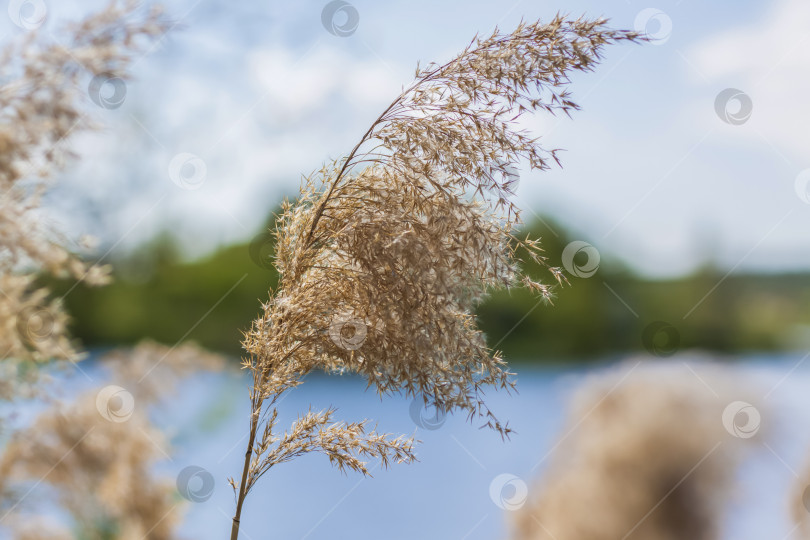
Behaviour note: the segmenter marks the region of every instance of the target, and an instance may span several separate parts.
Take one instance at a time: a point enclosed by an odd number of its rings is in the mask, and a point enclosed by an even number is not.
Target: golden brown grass
[[[510,375],[499,353],[489,349],[472,312],[491,288],[524,286],[548,299],[552,289],[521,274],[515,253],[519,246],[535,261],[543,262],[537,239],[520,240],[511,233],[520,220],[518,210],[509,197],[515,181],[511,166],[523,159],[532,169],[545,170],[557,157],[555,151],[542,148],[534,137],[520,129],[518,122],[522,114],[539,110],[569,113],[577,108],[567,91],[571,71],[588,71],[598,63],[603,46],[619,41],[641,39],[636,33],[607,29],[605,20],[569,20],[558,16],[548,23],[522,23],[513,31],[474,39],[464,51],[446,64],[417,68],[414,81],[381,114],[347,156],[306,179],[296,203],[285,202],[275,230],[279,284],[246,337],[244,366],[252,375],[249,439],[240,483],[231,479],[237,500],[231,539],[237,539],[243,501],[258,479],[272,467],[292,457],[314,451],[325,453],[336,466],[368,474],[364,459],[379,458],[384,463],[413,461],[413,439],[366,432],[366,423],[332,424],[333,410],[305,414],[286,433],[277,433],[277,400],[313,369],[360,373],[381,395],[397,393],[420,397],[443,413],[459,411],[506,436],[511,429],[487,408],[483,395],[484,387],[511,389]],[[555,282],[563,279],[559,270],[551,268]]]

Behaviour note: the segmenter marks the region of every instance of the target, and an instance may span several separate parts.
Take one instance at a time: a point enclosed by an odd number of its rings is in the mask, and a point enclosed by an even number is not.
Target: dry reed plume
[[[41,479],[55,491],[57,504],[69,512],[75,522],[78,538],[101,540],[105,538],[167,540],[173,537],[173,531],[179,520],[179,514],[175,508],[175,489],[173,480],[158,480],[152,476],[151,467],[164,456],[159,449],[167,444],[162,433],[151,425],[145,414],[135,411],[126,422],[113,422],[101,416],[96,406],[97,392],[93,391],[81,396],[75,403],[65,406],[58,405],[39,416],[30,427],[16,434],[7,446],[0,462],[0,475],[5,483],[13,481],[24,486]],[[34,521],[33,517],[20,514],[17,520]],[[21,512],[15,504],[9,511]],[[35,498],[42,500],[42,488]],[[12,500],[16,497],[7,495]]]
[[[280,283],[242,343],[247,352],[243,365],[253,376],[248,444],[240,483],[231,480],[237,500],[231,539],[237,539],[243,501],[258,479],[273,466],[306,452],[323,451],[335,465],[368,474],[364,459],[380,458],[383,464],[413,461],[413,440],[366,431],[366,422],[332,424],[333,410],[305,414],[286,433],[278,434],[276,405],[280,395],[298,385],[311,369],[360,373],[381,395],[396,393],[418,396],[441,412],[462,411],[505,436],[511,429],[490,412],[483,399],[484,387],[512,388],[502,355],[489,349],[472,312],[491,288],[523,286],[549,299],[551,288],[520,273],[515,252],[521,247],[535,261],[543,262],[538,241],[512,236],[520,214],[510,198],[515,180],[511,167],[523,159],[532,169],[545,170],[558,157],[518,126],[522,114],[539,110],[568,113],[578,108],[567,91],[571,71],[589,71],[600,61],[602,48],[610,43],[643,39],[635,33],[608,29],[605,20],[568,20],[558,15],[549,24],[522,23],[512,32],[474,39],[464,51],[448,63],[417,68],[414,82],[381,114],[347,156],[306,179],[296,203],[285,202],[276,224],[276,260]],[[559,270],[550,268],[556,282],[563,279]]]
[[[0,76],[5,82],[0,88],[0,330],[0,350],[4,380],[0,385],[0,399],[9,399],[22,390],[29,390],[37,372],[26,368],[29,364],[55,360],[75,360],[78,356],[66,332],[67,317],[59,300],[50,298],[47,290],[35,287],[34,278],[38,272],[60,277],[72,277],[90,284],[103,284],[107,278],[107,268],[84,264],[75,253],[70,241],[59,234],[43,217],[40,207],[41,197],[71,154],[67,145],[75,134],[92,127],[85,105],[90,102],[84,91],[88,80],[98,75],[123,77],[136,52],[142,49],[145,40],[165,32],[169,26],[157,9],[140,15],[136,4],[113,2],[104,10],[58,33],[58,43],[32,31],[21,40],[5,46],[0,53]]]
[[[112,537],[123,540],[168,540],[176,537],[176,528],[180,521],[182,507],[179,503],[174,479],[156,477],[152,471],[154,464],[164,459],[168,448],[166,437],[149,419],[148,410],[162,400],[172,397],[175,384],[193,373],[221,368],[224,360],[190,344],[172,348],[146,342],[131,350],[115,351],[102,359],[100,363],[112,373],[109,381],[123,386],[113,395],[97,388],[82,394],[70,403],[57,402],[40,414],[30,426],[14,434],[0,458],[0,493],[9,509],[0,508],[0,521],[8,517],[16,536],[34,539],[58,537],[103,540]],[[51,530],[32,527],[32,522],[39,522],[43,517],[21,511],[35,499],[41,504],[44,485],[33,497],[25,488],[41,483],[49,486],[57,504],[71,515],[73,534],[68,527]]]
[[[512,538],[516,540],[674,540],[678,539],[713,540],[719,538],[724,505],[731,499],[733,476],[746,441],[728,433],[721,420],[731,395],[739,395],[739,387],[732,393],[727,374],[700,369],[702,381],[680,364],[648,365],[633,367],[628,363],[608,374],[597,376],[582,386],[576,394],[563,437],[550,456],[546,474],[537,487],[537,493],[516,516]]]

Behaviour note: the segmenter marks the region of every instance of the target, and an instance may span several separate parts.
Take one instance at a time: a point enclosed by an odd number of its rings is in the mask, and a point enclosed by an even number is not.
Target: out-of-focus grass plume
[[[155,9],[143,13],[135,3],[113,2],[104,10],[57,32],[58,37],[33,31],[4,47],[0,53],[0,77],[5,80],[0,90],[0,292],[0,349],[3,355],[3,372],[16,371],[11,379],[30,383],[38,371],[26,368],[25,364],[76,358],[77,354],[66,332],[67,317],[60,301],[49,297],[48,290],[34,285],[35,271],[96,285],[106,282],[106,268],[84,263],[76,254],[77,249],[44,219],[40,209],[41,197],[70,154],[68,142],[76,134],[93,126],[83,110],[89,101],[81,90],[95,76],[126,77],[125,71],[136,53],[153,37],[166,31],[169,22]],[[0,399],[12,398],[16,392],[14,385],[2,384]]]
[[[735,437],[723,423],[723,413],[729,402],[747,394],[740,381],[730,380],[729,372],[710,365],[695,364],[692,371],[682,364],[638,362],[622,363],[606,374],[595,375],[576,392],[568,420],[546,465],[546,472],[515,520],[513,539],[518,540],[670,540],[682,539],[709,540],[718,538],[724,509],[731,496],[735,472],[750,439]]]
[[[167,540],[175,537],[175,530],[182,516],[174,479],[155,476],[154,465],[168,457],[170,446],[166,436],[150,419],[150,412],[171,396],[174,385],[191,374],[220,369],[224,363],[222,359],[206,352],[191,344],[170,348],[146,342],[131,351],[117,350],[103,357],[100,364],[111,374],[106,386],[86,391],[70,401],[55,401],[27,427],[14,433],[0,456],[0,507],[18,538],[74,538],[88,540],[115,538],[126,540]],[[37,515],[46,500],[67,512],[71,519],[69,523],[56,523],[53,530],[31,526],[50,517]],[[27,487],[40,484],[48,485],[49,490],[39,489],[35,498],[29,498]]]

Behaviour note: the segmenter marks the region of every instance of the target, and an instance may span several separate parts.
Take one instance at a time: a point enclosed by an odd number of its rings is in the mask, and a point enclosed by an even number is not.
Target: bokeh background
[[[443,61],[455,54],[476,34],[514,26],[522,19],[551,18],[557,11],[609,17],[615,26],[645,30],[657,39],[646,46],[614,46],[596,72],[576,75],[571,86],[582,110],[570,119],[539,115],[525,122],[551,148],[563,148],[562,167],[542,174],[521,170],[516,196],[528,227],[543,238],[550,262],[561,267],[563,248],[574,240],[594,246],[579,252],[576,265],[599,264],[597,273],[559,292],[556,307],[533,306],[518,295],[498,296],[482,309],[482,323],[495,344],[502,339],[507,355],[533,359],[586,358],[644,348],[643,329],[657,320],[674,326],[682,346],[729,352],[792,349],[809,343],[810,213],[808,209],[808,134],[807,69],[810,63],[806,26],[810,8],[800,1],[700,4],[684,2],[649,9],[631,2],[546,4],[358,3],[334,13],[335,31],[324,27],[321,2],[234,5],[202,0],[166,4],[179,24],[135,65],[132,82],[101,86],[92,115],[105,125],[103,132],[82,136],[75,148],[83,158],[48,196],[55,218],[73,236],[89,232],[100,237],[99,256],[115,265],[118,279],[113,287],[91,292],[66,282],[61,290],[76,319],[76,333],[91,346],[135,341],[146,335],[168,342],[185,336],[215,349],[237,353],[240,333],[274,282],[269,238],[262,238],[283,196],[294,197],[302,176],[348,150],[412,75],[416,62]],[[49,4],[45,27],[99,6]]]
[[[218,0],[167,0],[164,4],[178,25],[134,65],[133,79],[88,89],[89,113],[104,129],[78,138],[73,148],[79,156],[45,200],[49,215],[71,239],[86,233],[98,236],[97,260],[113,264],[115,283],[94,290],[72,281],[48,282],[73,315],[72,332],[93,353],[151,338],[170,346],[188,339],[238,359],[241,336],[275,283],[269,227],[283,197],[294,198],[303,175],[346,153],[412,76],[417,62],[447,61],[477,34],[515,27],[520,20],[549,19],[557,12],[609,17],[613,26],[648,32],[653,43],[610,47],[597,71],[572,78],[573,99],[583,108],[571,118],[538,115],[524,122],[550,148],[562,148],[562,167],[538,174],[520,166],[516,196],[528,231],[541,238],[550,264],[565,268],[570,281],[549,306],[519,291],[495,293],[478,311],[491,346],[501,349],[518,374],[520,397],[493,395],[494,403],[515,423],[517,438],[507,444],[455,417],[427,427],[404,398],[381,402],[352,379],[313,377],[287,402],[290,420],[308,406],[337,405],[346,418],[372,417],[387,431],[419,431],[421,464],[376,473],[374,481],[342,476],[316,455],[280,468],[246,507],[245,538],[440,538],[494,538],[504,530],[504,508],[488,494],[492,478],[508,472],[531,484],[561,425],[567,397],[579,378],[629,355],[641,354],[685,365],[705,353],[763,381],[784,416],[807,419],[805,356],[810,344],[810,106],[810,6],[805,0],[695,2],[664,0],[654,7],[636,0],[545,2],[421,1],[397,2],[226,2]],[[164,425],[178,430],[170,471],[194,462],[216,477],[215,497],[192,506],[185,528],[193,538],[223,537],[228,529],[232,502],[224,476],[237,474],[247,409],[245,380],[232,374],[197,380],[179,394],[181,405],[161,412]],[[791,527],[772,493],[785,494],[801,465],[805,435],[787,429],[783,440],[742,473],[752,479],[739,507],[729,524],[730,538],[781,538]],[[43,31],[103,6],[103,2],[12,2],[0,28],[4,40],[26,32],[14,22],[11,9],[46,9]],[[84,376],[70,382],[81,387],[94,373],[92,355]]]

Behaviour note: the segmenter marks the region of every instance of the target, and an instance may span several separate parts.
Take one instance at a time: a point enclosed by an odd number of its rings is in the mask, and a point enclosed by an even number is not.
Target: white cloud
[[[147,60],[130,86],[126,102],[118,111],[93,111],[106,126],[105,132],[87,135],[76,141],[76,149],[84,159],[73,165],[51,207],[67,223],[72,234],[94,230],[110,245],[125,237],[119,246],[125,249],[145,240],[165,226],[177,236],[188,254],[201,254],[222,244],[247,238],[262,224],[281,196],[297,188],[301,174],[308,174],[329,158],[344,154],[368,126],[369,122],[398,94],[401,84],[389,65],[369,54],[355,55],[321,44],[305,52],[281,46],[265,47],[247,52],[210,44],[211,40],[193,36],[179,43],[175,54]],[[179,189],[168,176],[168,165],[175,154],[190,151],[203,160],[208,171],[204,181],[193,191]],[[203,64],[184,61],[188,49],[209,59]],[[91,205],[98,210],[86,219],[75,218],[83,205]],[[243,64],[221,61],[242,56]],[[148,211],[160,199],[159,207]]]
[[[251,53],[248,62],[248,69],[252,73],[267,99],[287,114],[287,120],[296,120],[327,105],[334,106],[341,100],[354,106],[366,108],[387,102],[397,95],[402,82],[382,61],[374,59],[368,60],[351,57],[339,49],[332,49],[316,44],[312,49],[302,54],[280,47],[265,49]]]
[[[786,154],[786,159],[807,158],[807,150],[810,146],[810,131],[805,120],[810,117],[810,60],[810,29],[806,24],[810,19],[810,4],[805,0],[783,0],[774,4],[769,13],[760,21],[742,28],[736,28],[713,36],[695,45],[688,54],[703,77],[719,91],[727,87],[737,88],[748,94],[753,102],[753,114],[741,129],[728,130],[735,136],[753,138],[760,143],[773,144],[778,152]],[[701,113],[701,121],[717,120]],[[731,103],[730,113],[736,105]]]

